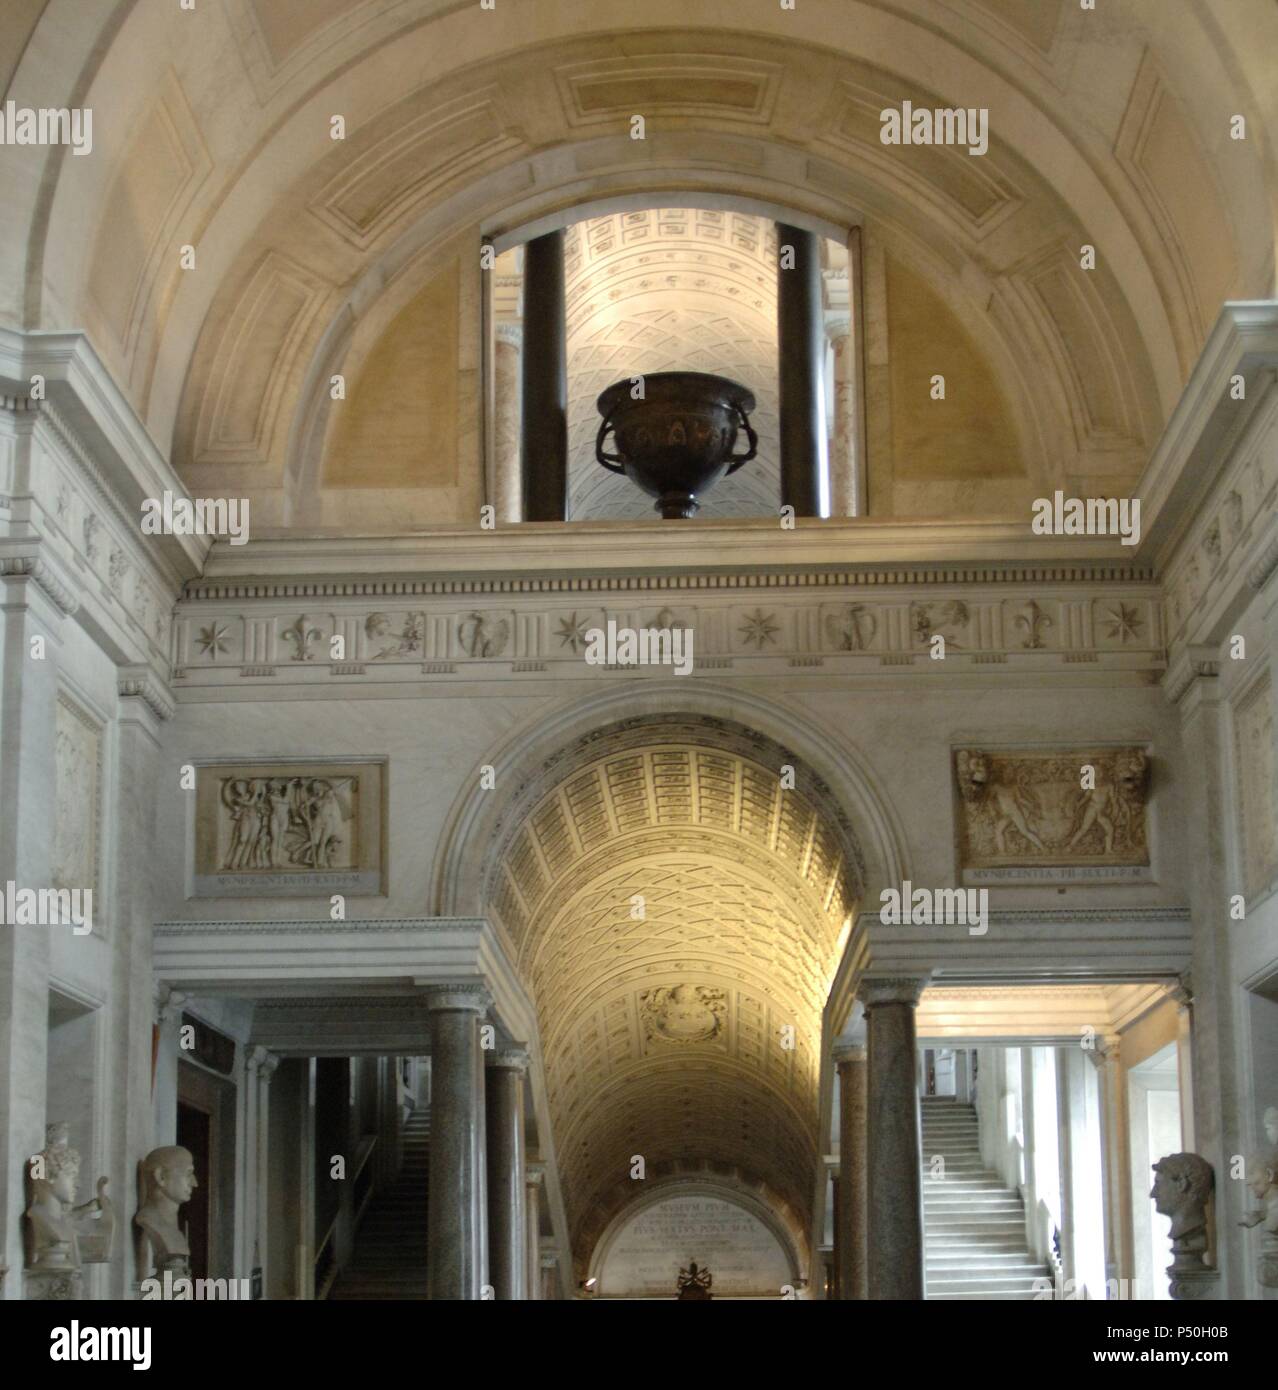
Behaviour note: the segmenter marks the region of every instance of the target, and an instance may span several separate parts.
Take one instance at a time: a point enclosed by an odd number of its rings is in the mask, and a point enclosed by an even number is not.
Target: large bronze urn
[[[704,373],[679,371],[654,374],[615,383],[600,395],[596,404],[602,419],[596,443],[596,458],[604,467],[628,477],[657,501],[654,508],[666,519],[691,518],[698,509],[698,497],[723,476],[734,472],[756,456],[758,440],[747,413],[755,409],[755,398],[748,389],[728,379]],[[749,447],[744,454],[734,454],[739,429],[744,429]],[[617,453],[606,453],[603,446],[608,432],[613,431]]]

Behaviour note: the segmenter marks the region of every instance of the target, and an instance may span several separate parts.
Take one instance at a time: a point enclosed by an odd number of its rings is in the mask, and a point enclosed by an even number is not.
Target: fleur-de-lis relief
[[[1022,646],[1027,649],[1038,650],[1045,646],[1043,630],[1054,625],[1052,618],[1045,613],[1035,601],[1031,600],[1026,606],[1026,611],[1016,616],[1015,625],[1026,633]]]
[[[761,650],[766,644],[774,644],[780,628],[774,621],[774,615],[770,613],[765,615],[760,608],[756,608],[753,613],[746,616],[739,630],[739,634],[746,644]]]
[[[294,653],[291,659],[297,661],[309,661],[314,659],[310,647],[313,642],[318,640],[324,635],[319,628],[307,625],[306,615],[302,614],[291,627],[284,630],[282,637],[294,645]]]
[[[225,653],[230,649],[227,641],[228,629],[220,623],[215,622],[200,630],[197,641],[202,653],[215,662],[219,654]],[[157,616],[157,640],[160,634],[160,624]]]

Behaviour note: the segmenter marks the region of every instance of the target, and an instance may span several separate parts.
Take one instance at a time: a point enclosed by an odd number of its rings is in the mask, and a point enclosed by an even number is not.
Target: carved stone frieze
[[[1032,880],[1036,878],[1147,877],[1150,859],[1146,825],[1146,793],[1149,771],[1148,754],[1140,747],[1048,751],[988,751],[962,748],[955,753],[955,771],[959,802],[959,858],[966,881]]]
[[[196,896],[308,896],[338,892],[365,894],[382,892],[384,769],[381,763],[347,764],[316,762],[201,766],[196,773],[196,831],[194,891]]]

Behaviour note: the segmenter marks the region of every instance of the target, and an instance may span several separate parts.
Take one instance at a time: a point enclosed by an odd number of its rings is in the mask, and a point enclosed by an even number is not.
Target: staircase
[[[947,1098],[925,1097],[922,1101],[922,1134],[926,1297],[935,1300],[1029,1300],[1034,1297],[1033,1280],[1049,1277],[1045,1266],[1035,1263],[1026,1243],[1024,1205],[1019,1193],[1004,1186],[999,1176],[984,1167],[979,1148],[978,1122],[974,1106]],[[944,1179],[931,1177],[931,1160],[939,1154],[944,1160]]]
[[[334,1282],[328,1296],[330,1300],[425,1300],[427,1281],[427,1191],[430,1137],[430,1109],[419,1109],[408,1118],[402,1134],[403,1164],[399,1175],[392,1185],[374,1195],[357,1232],[353,1257]]]

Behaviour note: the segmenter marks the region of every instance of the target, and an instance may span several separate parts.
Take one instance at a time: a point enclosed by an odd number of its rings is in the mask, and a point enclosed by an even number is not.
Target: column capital
[[[507,1045],[485,1053],[485,1065],[490,1068],[497,1068],[517,1071],[521,1074],[526,1072],[530,1064],[530,1058],[526,1049],[518,1045]]]
[[[865,1063],[867,1056],[866,1044],[861,1043],[836,1045],[832,1050],[832,1058],[836,1065],[840,1068],[857,1063]]]
[[[525,1163],[525,1182],[531,1186],[537,1186],[541,1184],[545,1176],[545,1164],[537,1161],[533,1161]]]
[[[868,1010],[886,1004],[905,1004],[913,1007],[917,1005],[930,977],[894,976],[865,978],[860,981],[857,996]]]
[[[426,1006],[429,1012],[469,1012],[482,1016],[491,1006],[492,1001],[490,993],[484,985],[478,983],[434,985],[424,991]]]
[[[522,347],[523,339],[523,323],[502,322],[495,325],[494,331],[495,341],[518,348]]]

